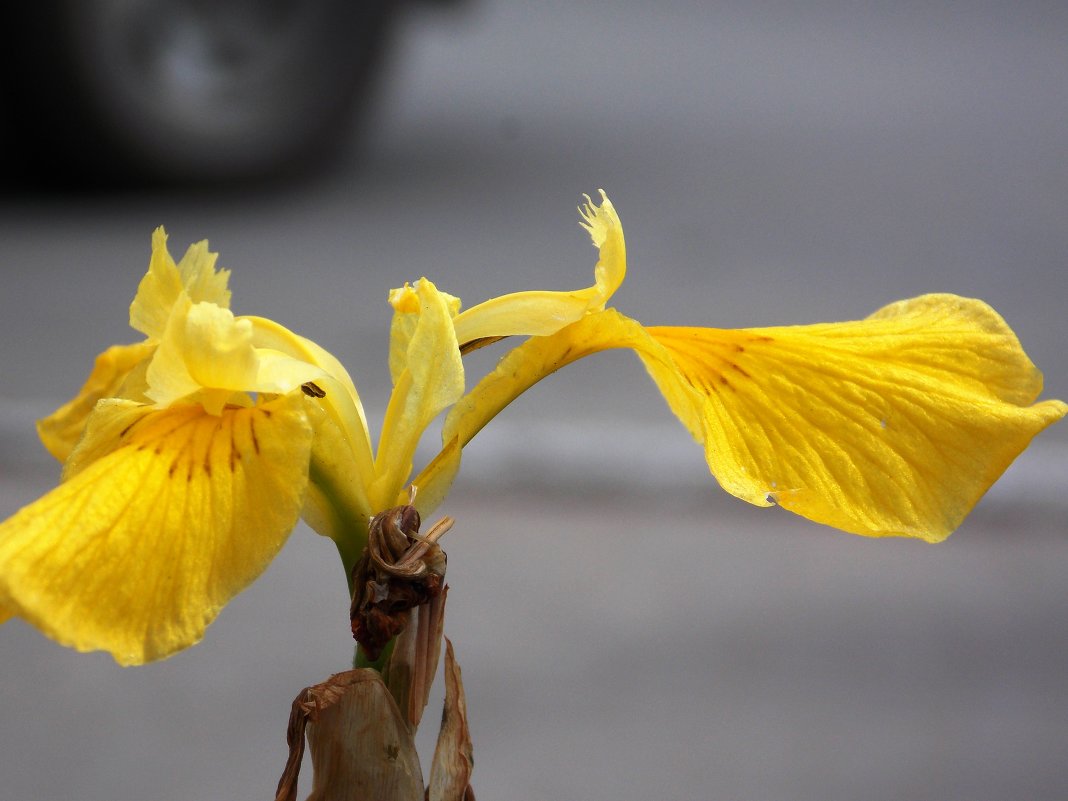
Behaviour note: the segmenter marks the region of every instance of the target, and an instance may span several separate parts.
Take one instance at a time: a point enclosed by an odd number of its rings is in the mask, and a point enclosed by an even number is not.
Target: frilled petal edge
[[[459,314],[455,320],[457,339],[462,344],[482,339],[518,335],[548,336],[589,313],[603,309],[607,301],[623,282],[626,271],[626,254],[622,226],[612,203],[601,191],[602,204],[598,206],[587,195],[585,204],[579,209],[583,227],[590,235],[592,242],[599,252],[594,284],[584,289],[569,291],[538,290],[513,293],[490,299]]]

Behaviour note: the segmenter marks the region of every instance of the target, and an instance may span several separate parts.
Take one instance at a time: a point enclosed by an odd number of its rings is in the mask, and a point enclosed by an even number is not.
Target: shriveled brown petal
[[[466,704],[460,668],[456,661],[451,641],[445,637],[446,646],[445,667],[446,695],[441,728],[433,760],[428,791],[428,801],[474,801],[474,795],[469,783],[473,767],[473,748],[467,720]]]
[[[414,734],[428,701],[440,655],[445,606],[448,589],[447,585],[426,603],[411,610],[408,624],[396,640],[385,675],[385,681]]]

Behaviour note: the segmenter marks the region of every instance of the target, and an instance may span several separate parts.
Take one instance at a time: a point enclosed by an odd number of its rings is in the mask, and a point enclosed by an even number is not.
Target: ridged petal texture
[[[444,423],[444,453],[416,481],[434,493],[448,484],[459,462],[459,448],[518,394],[548,374],[580,358],[608,348],[631,348],[639,355],[673,411],[704,447],[711,471],[725,490],[755,505],[777,504],[812,520],[863,536],[911,536],[934,542],[946,538],[1036,434],[1068,413],[1068,406],[1054,399],[1031,405],[1042,389],[1042,378],[1003,319],[983,302],[951,295],[928,295],[892,304],[861,321],[801,326],[731,330],[704,328],[646,328],[612,310],[590,315],[550,337],[533,338],[508,354],[491,374],[457,404]]]
[[[726,491],[757,505],[776,503],[803,516],[855,533],[870,536],[905,535],[939,542],[954,530],[985,492],[1042,429],[1065,416],[1068,406],[1054,399],[1030,406],[1042,390],[1042,378],[1000,316],[984,302],[951,295],[929,295],[889,305],[863,321],[734,331],[692,328],[650,328],[649,334],[670,352],[679,376],[704,399],[698,406],[669,402],[703,441],[710,468]],[[649,370],[663,387],[662,369],[656,361]]]
[[[251,408],[227,408],[215,416],[198,405],[181,405],[161,410],[125,401],[103,401],[91,419],[85,436],[67,464],[63,484],[0,525],[0,610],[24,618],[58,642],[83,650],[107,650],[120,664],[131,665],[162,658],[199,641],[224,604],[259,575],[283,545],[299,516],[306,486],[311,433],[300,392]]]

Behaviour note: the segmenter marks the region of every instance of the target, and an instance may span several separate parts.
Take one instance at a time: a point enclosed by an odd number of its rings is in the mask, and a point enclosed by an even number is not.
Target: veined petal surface
[[[662,361],[646,365],[661,387],[682,377],[703,400],[695,410],[691,398],[670,404],[704,443],[710,469],[726,490],[756,505],[775,503],[810,519],[865,536],[909,536],[937,542],[948,536],[1037,433],[1066,415],[1068,405],[1052,399],[1029,407],[1041,391],[1042,378],[1003,319],[984,302],[951,295],[929,295],[889,305],[864,321],[732,331],[694,328],[649,328],[648,333],[671,354],[677,373],[664,377]]]
[[[300,392],[251,408],[228,408],[215,417],[196,404],[160,410],[124,401],[104,401],[95,413],[63,484],[0,525],[0,609],[17,614],[57,641],[81,650],[107,650],[120,664],[131,665],[162,658],[197,642],[226,602],[256,578],[279,551],[297,521],[305,491],[311,435]],[[83,447],[94,452],[81,459],[78,453]]]
[[[886,306],[866,320],[846,323],[738,330],[695,328],[645,328],[610,309],[587,317],[549,337],[532,339],[514,350],[456,406],[445,421],[443,453],[415,481],[435,495],[450,482],[459,462],[459,448],[516,396],[544,376],[577,359],[606,348],[631,348],[639,355],[673,411],[704,446],[709,467],[725,490],[755,505],[777,504],[812,520],[865,536],[910,536],[938,542],[946,537],[1036,434],[1068,413],[1068,406],[1056,399],[1030,405],[1041,391],[1041,377],[1004,321],[986,303],[950,295],[930,295]]]
[[[599,259],[595,268],[595,282],[593,286],[576,291],[530,291],[513,293],[488,300],[460,314],[455,321],[458,342],[465,344],[479,339],[517,335],[545,336],[553,333],[589,313],[603,309],[607,301],[624,280],[626,269],[625,243],[621,224],[613,206],[602,190],[600,207],[587,197],[587,203],[579,209],[583,220],[582,227],[586,229],[599,253]]]
[[[427,426],[444,410],[457,401],[464,391],[464,370],[452,322],[452,297],[441,292],[424,277],[414,287],[419,306],[416,323],[407,339],[408,344],[403,360],[403,370],[397,378],[385,415],[375,466],[376,474],[375,486],[369,494],[373,508],[382,509],[395,505],[410,472],[416,447]]]

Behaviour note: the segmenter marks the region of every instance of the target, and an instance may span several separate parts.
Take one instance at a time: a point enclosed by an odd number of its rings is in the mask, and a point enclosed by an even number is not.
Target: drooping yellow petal
[[[38,436],[51,454],[59,461],[65,461],[82,435],[88,416],[100,399],[120,396],[121,388],[133,369],[151,356],[155,349],[155,345],[146,342],[138,344],[112,346],[96,358],[93,369],[77,396],[49,416],[37,422]]]
[[[758,506],[773,502],[808,518],[865,536],[909,536],[937,542],[949,535],[1036,434],[1068,413],[1068,405],[1052,400],[1029,406],[1041,392],[1042,378],[1000,316],[983,302],[950,295],[930,295],[889,305],[866,320],[847,323],[725,331],[712,329],[650,328],[648,333],[670,352],[679,373],[704,399],[698,419],[685,420],[691,428],[701,426],[709,466],[725,490]]]
[[[256,348],[274,350],[320,368],[340,384],[348,397],[366,436],[367,426],[365,412],[356,387],[350,375],[337,358],[315,342],[293,332],[276,322],[265,318],[253,316],[240,316],[238,320],[248,320],[252,325],[253,336],[252,343]]]
[[[531,291],[514,293],[491,299],[461,313],[455,321],[458,342],[462,344],[485,338],[519,335],[547,336],[589,313],[603,309],[608,299],[620,286],[625,276],[626,266],[625,246],[621,224],[612,204],[602,190],[602,204],[598,206],[587,196],[587,203],[579,209],[583,219],[582,227],[588,231],[595,247],[599,248],[599,259],[595,267],[595,284],[585,289],[568,292],[554,291]]]
[[[315,343],[266,318],[246,317],[253,327],[253,343],[261,353],[266,347],[282,353],[304,364],[319,367],[323,374],[311,379],[323,396],[310,399],[309,417],[315,431],[310,462],[310,480],[303,517],[314,530],[333,539],[346,555],[352,552],[358,557],[366,538],[368,518],[375,513],[368,499],[368,490],[375,478],[374,463],[364,411],[355,386],[348,373],[333,355]]]
[[[175,264],[166,246],[167,236],[163,228],[159,227],[154,231],[152,239],[152,253],[148,271],[141,281],[130,309],[130,325],[153,341],[162,339],[172,309],[183,291],[195,302],[205,302],[228,308],[231,294],[228,287],[229,270],[214,270],[217,254],[209,252],[206,240],[192,245],[179,264]]]
[[[17,614],[57,641],[81,650],[107,650],[120,664],[131,665],[162,658],[197,642],[224,605],[260,574],[282,546],[299,517],[305,489],[311,433],[300,392],[253,408],[228,408],[218,417],[193,404],[158,410],[124,401],[104,401],[92,418],[84,440],[72,457],[65,483],[0,525],[0,608]]]
[[[426,427],[445,409],[450,406],[462,395],[464,387],[464,372],[452,320],[451,297],[441,292],[428,280],[424,278],[416,283],[414,290],[419,302],[418,318],[408,340],[403,369],[396,382],[385,415],[375,466],[377,476],[374,487],[369,494],[374,507],[380,509],[395,505],[410,472],[416,447]]]
[[[709,467],[726,491],[757,505],[777,504],[816,521],[866,536],[903,535],[937,542],[947,536],[1036,434],[1068,413],[1068,405],[1052,400],[1029,406],[1041,390],[1041,377],[1001,318],[983,302],[946,295],[933,295],[894,304],[859,322],[732,331],[689,328],[644,328],[611,310],[587,317],[551,337],[530,340],[505,357],[496,370],[455,406],[445,423],[443,455],[415,480],[435,495],[452,477],[462,446],[505,405],[540,378],[581,357],[606,348],[626,347],[636,350],[675,413],[705,447]]]

